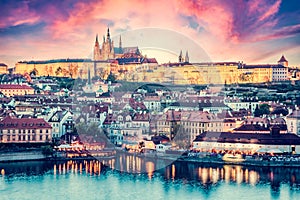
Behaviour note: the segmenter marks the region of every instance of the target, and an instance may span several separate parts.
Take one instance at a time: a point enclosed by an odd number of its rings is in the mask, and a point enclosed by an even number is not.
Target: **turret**
[[[98,35],[97,33],[96,38],[95,44],[99,44],[98,39]]]
[[[94,47],[94,60],[100,60],[100,49],[98,39],[98,35],[97,33]]]
[[[109,27],[107,30],[107,41],[110,41],[110,36]]]
[[[189,60],[188,51],[186,51],[185,59],[185,63],[186,61],[188,64]]]
[[[182,50],[181,49],[178,59],[179,63],[183,62]]]
[[[283,54],[282,56],[278,62],[278,64],[283,66],[288,67],[288,62],[285,58]]]

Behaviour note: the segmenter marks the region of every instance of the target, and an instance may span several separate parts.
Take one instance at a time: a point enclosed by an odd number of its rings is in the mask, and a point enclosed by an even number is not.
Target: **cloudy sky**
[[[283,53],[292,65],[300,66],[300,11],[299,0],[278,1],[274,0],[227,0],[180,0],[176,1],[118,0],[88,0],[84,1],[68,0],[28,0],[24,1],[8,0],[0,0],[0,61],[13,66],[17,61],[26,60],[38,60],[62,58],[87,58],[91,56],[97,32],[102,42],[102,35],[106,33],[108,25],[116,46],[118,46],[118,37],[122,35],[123,46],[139,46],[144,54],[150,57],[157,57],[159,62],[176,61],[177,55],[182,48],[184,54],[188,50],[191,62],[218,61],[243,61],[247,63],[276,63]]]

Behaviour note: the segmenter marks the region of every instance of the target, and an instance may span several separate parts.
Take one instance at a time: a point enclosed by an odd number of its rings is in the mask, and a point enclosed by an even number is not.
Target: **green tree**
[[[48,156],[52,156],[53,154],[53,148],[49,145],[45,146],[44,146],[40,149],[42,149],[42,154],[48,157]]]
[[[79,135],[82,134],[86,135],[93,136],[93,138],[97,141],[106,141],[107,139],[107,137],[104,132],[102,128],[99,128],[99,127],[98,123],[94,122],[88,124],[84,123],[80,123],[76,125],[75,126],[76,130]]]
[[[261,106],[260,104],[258,108],[257,106],[254,112],[254,115],[255,117],[259,117],[263,115],[267,115],[270,114],[270,105],[266,104],[261,104]]]
[[[176,128],[175,137],[173,139],[173,143],[175,143],[179,148],[188,149],[190,145],[190,140],[187,134],[182,127],[183,126],[177,125],[175,125],[174,131]]]
[[[115,75],[114,75],[111,73],[110,73],[107,78],[107,81],[111,81],[109,82],[114,83],[116,82],[116,78]]]

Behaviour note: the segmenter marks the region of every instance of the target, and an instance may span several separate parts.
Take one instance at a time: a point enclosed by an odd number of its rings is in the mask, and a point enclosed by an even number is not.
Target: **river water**
[[[247,167],[234,165],[216,165],[185,162],[165,162],[166,166],[163,165],[164,161],[159,162],[163,167],[158,167],[158,162],[147,158],[126,157],[123,171],[116,165],[121,164],[114,159],[106,160],[91,160],[55,162],[38,161],[7,163],[0,163],[0,200],[9,199],[28,199],[32,200],[39,199],[78,199],[82,200],[89,199],[170,199],[174,200],[183,199],[210,199],[214,200],[221,199],[252,199],[256,200],[263,199],[281,199],[285,200],[290,199],[300,199],[300,168],[294,168]]]

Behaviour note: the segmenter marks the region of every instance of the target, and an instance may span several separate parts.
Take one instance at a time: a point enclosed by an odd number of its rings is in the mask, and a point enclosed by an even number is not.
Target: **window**
[[[38,140],[42,140],[42,135],[40,135],[40,139]]]

